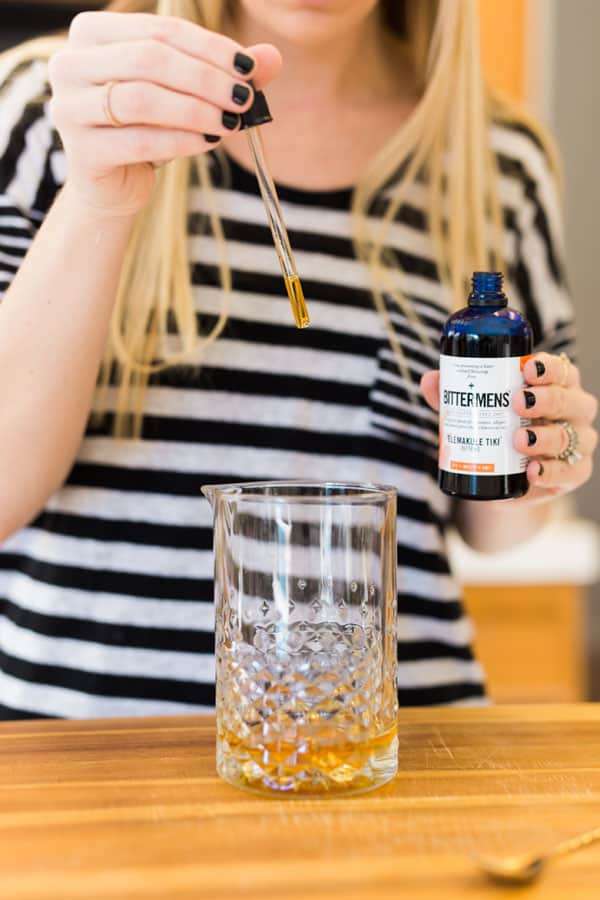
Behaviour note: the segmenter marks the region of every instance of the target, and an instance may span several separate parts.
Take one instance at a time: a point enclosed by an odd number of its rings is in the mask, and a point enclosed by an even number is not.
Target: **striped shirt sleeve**
[[[495,128],[493,139],[500,166],[501,189],[510,230],[514,238],[514,254],[508,266],[510,298],[515,299],[533,326],[535,350],[544,350],[551,353],[567,352],[572,357],[576,354],[574,314],[566,273],[563,219],[557,180],[544,150],[535,134],[523,126],[513,124]]]
[[[64,159],[58,136],[51,123],[48,113],[49,90],[46,62],[40,60],[18,66],[0,83],[0,299],[11,283],[61,185]]]

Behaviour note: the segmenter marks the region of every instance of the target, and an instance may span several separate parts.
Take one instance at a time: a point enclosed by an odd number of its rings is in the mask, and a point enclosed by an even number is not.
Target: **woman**
[[[446,560],[444,530],[452,515],[467,541],[485,552],[524,539],[543,523],[554,497],[580,486],[590,475],[596,401],[581,388],[577,369],[556,354],[571,350],[572,314],[564,283],[560,226],[551,155],[535,128],[483,90],[478,60],[475,2],[450,0],[233,0],[121,0],[110,12],[79,15],[47,65],[44,46],[21,47],[4,64],[0,149],[3,302],[0,306],[0,598],[1,716],[94,716],[182,712],[211,708],[214,696],[210,512],[197,495],[202,482],[294,477],[390,482],[399,488],[399,698],[403,705],[484,701],[483,675],[470,650],[470,628]],[[533,419],[514,439],[528,457],[529,492],[521,502],[451,506],[436,486],[437,339],[450,307],[463,304],[465,278],[472,269],[501,265],[508,271],[510,300],[521,306],[535,327],[536,355],[524,368],[529,387],[514,397],[515,409]],[[252,104],[251,81],[268,92],[275,123],[262,129],[313,319],[310,330],[294,330],[238,115]],[[581,459],[572,467],[556,458],[566,447],[565,420],[577,428]]]

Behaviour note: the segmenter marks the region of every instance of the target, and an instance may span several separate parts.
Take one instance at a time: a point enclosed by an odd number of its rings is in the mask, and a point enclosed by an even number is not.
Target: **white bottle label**
[[[523,472],[527,465],[527,458],[520,455],[513,443],[516,430],[521,426],[528,424],[529,420],[520,418],[513,408],[512,399],[516,390],[524,385],[522,366],[529,357],[507,357],[477,358],[440,355],[440,413],[439,468],[449,472],[482,475],[505,475]]]

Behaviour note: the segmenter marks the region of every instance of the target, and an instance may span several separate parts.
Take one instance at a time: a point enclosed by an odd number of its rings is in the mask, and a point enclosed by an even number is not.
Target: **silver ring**
[[[562,421],[558,423],[566,433],[568,441],[567,446],[564,451],[557,455],[557,459],[561,461],[566,461],[569,465],[573,465],[581,459],[581,455],[577,450],[579,443],[579,436],[576,430],[572,424],[566,421]]]

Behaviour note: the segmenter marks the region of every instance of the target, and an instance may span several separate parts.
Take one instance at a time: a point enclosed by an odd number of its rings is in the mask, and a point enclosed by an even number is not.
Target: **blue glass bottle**
[[[526,459],[518,454],[513,444],[515,430],[527,421],[519,418],[512,408],[512,396],[523,383],[522,364],[532,351],[532,328],[521,313],[508,307],[508,300],[502,289],[503,275],[498,272],[474,272],[468,306],[451,315],[443,329],[440,347],[440,439],[439,484],[443,492],[455,497],[474,500],[495,500],[519,497],[527,492]]]

